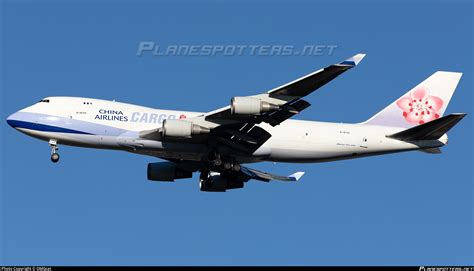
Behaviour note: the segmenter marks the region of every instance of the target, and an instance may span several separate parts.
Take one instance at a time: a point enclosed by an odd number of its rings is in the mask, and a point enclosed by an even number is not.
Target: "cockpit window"
[[[43,99],[38,102],[42,102],[49,103],[49,99]]]

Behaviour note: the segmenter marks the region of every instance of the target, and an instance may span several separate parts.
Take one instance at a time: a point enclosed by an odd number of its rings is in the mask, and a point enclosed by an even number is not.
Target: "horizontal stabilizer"
[[[463,118],[467,115],[464,113],[457,113],[455,114],[451,114],[429,122],[416,126],[394,134],[386,136],[387,137],[404,141],[432,140],[438,139],[451,129],[454,126]]]

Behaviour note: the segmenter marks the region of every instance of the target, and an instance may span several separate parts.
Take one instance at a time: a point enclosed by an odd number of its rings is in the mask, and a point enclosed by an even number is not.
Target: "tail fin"
[[[437,71],[397,100],[372,117],[361,124],[365,124],[398,127],[408,128],[434,120],[442,117],[456,88],[461,77],[462,73],[455,72]]]
[[[451,114],[432,121],[430,122],[419,125],[388,136],[387,137],[405,141],[431,140],[435,140],[441,137],[453,127],[462,119],[467,115],[464,113],[458,113],[456,114]]]

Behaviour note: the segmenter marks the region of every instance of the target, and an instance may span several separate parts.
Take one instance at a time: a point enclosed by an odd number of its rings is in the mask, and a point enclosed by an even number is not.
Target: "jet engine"
[[[280,106],[263,101],[257,98],[247,97],[233,97],[231,100],[231,114],[254,115],[260,114],[266,112],[277,110]]]
[[[175,163],[169,162],[158,162],[156,163],[149,163],[147,169],[147,176],[148,180],[157,181],[172,182],[176,179],[183,179],[192,177],[192,172],[184,170],[178,168]]]
[[[211,129],[194,124],[192,122],[184,120],[164,120],[162,126],[162,131],[163,137],[172,137],[187,138],[193,136],[191,135],[205,134],[209,133]]]
[[[200,190],[202,191],[213,192],[224,192],[228,189],[232,189],[243,188],[244,186],[244,182],[240,180],[226,177],[224,177],[219,173],[212,172],[211,175],[204,179],[200,178]]]

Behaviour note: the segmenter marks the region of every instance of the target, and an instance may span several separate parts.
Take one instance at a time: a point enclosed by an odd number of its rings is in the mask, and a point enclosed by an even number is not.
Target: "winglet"
[[[294,181],[298,181],[305,173],[306,172],[297,172],[289,176],[288,177],[293,179]]]
[[[357,66],[360,61],[367,55],[365,54],[359,53],[348,59],[347,59],[340,63],[340,65]]]

